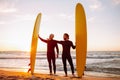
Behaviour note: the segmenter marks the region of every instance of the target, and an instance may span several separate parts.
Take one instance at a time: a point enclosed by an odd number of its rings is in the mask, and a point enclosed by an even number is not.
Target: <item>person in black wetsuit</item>
[[[72,71],[72,75],[75,76],[74,73],[74,68],[73,63],[70,52],[70,50],[71,46],[74,50],[75,48],[75,47],[72,42],[72,41],[69,40],[69,36],[66,32],[63,36],[64,41],[57,41],[58,43],[62,45],[63,49],[62,54],[62,60],[64,68],[65,76],[67,76],[67,66],[66,61],[67,59],[69,63]]]
[[[52,65],[53,64],[54,75],[55,73],[56,75],[56,62],[55,58],[56,60],[55,54],[55,50],[54,50],[56,46],[57,55],[57,59],[58,57],[59,51],[57,43],[54,39],[53,41],[54,35],[55,34],[50,34],[49,39],[45,40],[46,39],[42,39],[38,34],[39,39],[44,42],[47,43],[47,58],[49,65],[50,75],[52,75]],[[52,62],[52,64],[50,63]]]

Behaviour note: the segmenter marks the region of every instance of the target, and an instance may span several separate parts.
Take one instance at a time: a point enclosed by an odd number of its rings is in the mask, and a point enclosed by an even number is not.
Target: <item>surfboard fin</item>
[[[32,64],[30,63],[27,65],[30,66]]]
[[[31,70],[31,68],[28,69],[30,70],[26,71],[29,73]]]

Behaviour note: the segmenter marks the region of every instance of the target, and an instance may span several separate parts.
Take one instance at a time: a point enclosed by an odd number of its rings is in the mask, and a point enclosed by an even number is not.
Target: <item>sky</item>
[[[75,44],[75,7],[77,3],[81,3],[83,6],[86,14],[87,26],[87,39],[88,37],[87,44],[88,42],[87,49],[89,51],[120,51],[120,4],[120,0],[0,0],[0,51],[28,51],[30,50],[32,35],[34,25],[36,17],[37,17],[38,13],[42,13],[42,15],[40,27],[40,31],[39,33],[42,38],[47,39],[50,33],[56,34],[54,39],[61,40],[63,40],[63,34],[67,32],[70,36],[70,40]],[[38,51],[45,51],[46,49],[46,44],[42,42],[39,39],[38,44]],[[61,48],[60,44],[59,47]]]

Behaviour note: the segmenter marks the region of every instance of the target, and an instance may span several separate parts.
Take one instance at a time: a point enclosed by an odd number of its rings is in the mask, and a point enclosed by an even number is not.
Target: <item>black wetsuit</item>
[[[72,73],[74,73],[74,68],[73,63],[70,52],[70,50],[71,46],[74,50],[75,48],[75,47],[72,42],[72,41],[67,40],[65,41],[57,41],[60,45],[61,43],[63,48],[62,55],[62,60],[64,67],[64,71],[66,75],[67,73],[67,68],[66,61],[67,59],[71,67]]]
[[[41,38],[40,39],[40,40],[46,43],[47,43],[47,61],[48,59],[50,73],[52,73],[52,69],[51,60],[53,64],[54,74],[56,73],[56,67],[55,56],[55,52],[54,48],[56,47],[57,53],[59,53],[59,51],[57,43],[55,40],[45,40]]]

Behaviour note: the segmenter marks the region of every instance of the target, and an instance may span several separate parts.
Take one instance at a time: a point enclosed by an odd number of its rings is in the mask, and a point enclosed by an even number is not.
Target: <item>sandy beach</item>
[[[39,73],[35,73],[34,76],[29,73],[21,72],[8,71],[4,70],[0,70],[0,80],[120,80],[120,77],[102,77],[98,76],[100,77],[96,76],[85,75],[81,78],[79,78],[70,76],[66,77],[59,75],[52,75]]]

